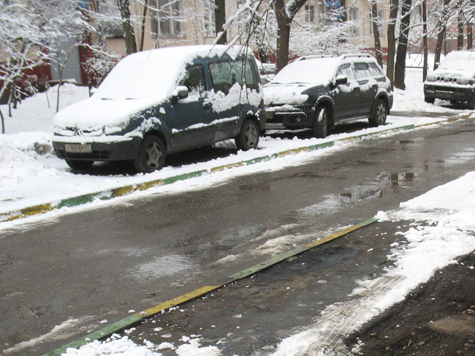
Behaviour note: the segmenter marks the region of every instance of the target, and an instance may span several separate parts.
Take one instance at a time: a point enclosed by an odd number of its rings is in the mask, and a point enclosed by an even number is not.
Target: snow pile
[[[421,196],[401,204],[402,210],[380,212],[377,216],[380,221],[388,220],[395,221],[413,221],[408,231],[403,233],[408,243],[400,246],[396,243],[389,258],[394,262],[394,266],[386,269],[386,273],[382,277],[372,280],[360,281],[360,287],[353,291],[353,295],[358,297],[345,303],[336,304],[326,308],[313,324],[303,331],[283,340],[273,355],[323,355],[350,354],[341,341],[345,336],[357,330],[364,324],[388,308],[404,299],[408,293],[420,284],[428,281],[436,271],[456,261],[456,257],[471,253],[475,248],[475,220],[475,172],[472,172],[457,180],[436,188]]]

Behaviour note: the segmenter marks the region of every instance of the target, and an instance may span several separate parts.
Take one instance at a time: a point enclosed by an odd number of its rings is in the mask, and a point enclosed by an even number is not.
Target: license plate
[[[437,97],[441,99],[451,99],[453,96],[453,92],[441,91],[437,91],[436,94]]]
[[[69,153],[90,153],[92,152],[92,148],[91,144],[65,144],[65,151]]]

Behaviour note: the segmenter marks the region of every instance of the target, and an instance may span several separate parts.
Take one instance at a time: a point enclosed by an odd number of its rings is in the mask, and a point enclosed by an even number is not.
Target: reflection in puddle
[[[143,264],[131,271],[130,275],[135,278],[139,280],[159,278],[160,277],[169,276],[186,269],[189,269],[192,265],[185,256],[177,255],[169,255],[167,256],[157,257],[153,260],[149,262]]]

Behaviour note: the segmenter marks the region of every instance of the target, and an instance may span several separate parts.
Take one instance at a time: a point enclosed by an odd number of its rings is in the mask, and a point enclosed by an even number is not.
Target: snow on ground
[[[191,164],[180,167],[165,166],[162,170],[148,174],[98,176],[83,174],[74,174],[63,160],[57,159],[51,151],[51,137],[53,129],[52,119],[55,112],[56,86],[46,93],[41,93],[24,100],[13,112],[13,117],[7,117],[7,107],[2,104],[1,109],[5,117],[6,135],[0,135],[0,214],[17,211],[28,207],[55,202],[65,199],[82,195],[174,176],[202,170],[210,170],[215,167],[269,155],[287,150],[340,139],[355,135],[352,133],[344,133],[324,139],[286,140],[275,139],[267,137],[261,139],[259,150],[240,151],[236,154],[202,163]],[[433,112],[461,113],[463,112],[424,103],[422,99],[422,75],[419,69],[410,69],[408,88],[405,92],[396,90],[393,111],[397,113],[401,111],[422,113],[427,112],[427,117],[409,118],[405,117],[389,116],[387,125],[377,128],[368,128],[360,131],[359,134],[381,131],[394,127],[411,124],[423,124],[439,120],[430,117]],[[158,193],[163,194],[178,190],[201,189],[206,185],[215,184],[242,174],[250,174],[260,171],[280,169],[290,165],[302,164],[308,160],[340,148],[352,142],[340,143],[333,148],[276,159],[266,163],[256,164],[212,174],[201,178],[148,190],[147,194]],[[80,88],[67,84],[60,88],[60,103],[62,108],[89,96],[87,88]],[[1,224],[0,229],[24,223],[15,221]],[[220,146],[235,145],[232,141],[215,144]],[[93,204],[107,204],[100,201]],[[41,218],[33,217],[29,221]],[[141,193],[135,193],[135,198]]]
[[[402,205],[403,209],[379,213],[378,218],[396,220],[410,219],[415,221],[404,235],[408,244],[393,246],[389,258],[395,262],[393,267],[387,269],[385,275],[377,279],[361,281],[358,289],[354,291],[355,298],[350,302],[328,307],[316,321],[301,332],[283,340],[276,350],[274,355],[333,354],[324,350],[328,345],[343,347],[338,341],[340,337],[360,327],[363,323],[404,298],[411,289],[428,280],[435,271],[455,261],[455,257],[469,253],[475,249],[474,231],[475,197],[475,173],[470,173],[460,179],[435,189]],[[6,117],[6,134],[0,136],[0,213],[84,194],[205,169],[272,154],[294,148],[325,142],[321,139],[291,140],[263,138],[259,150],[242,152],[208,162],[179,167],[166,167],[160,171],[145,175],[125,176],[97,176],[73,174],[65,163],[57,158],[49,151],[55,103],[55,87],[49,91],[25,100],[13,113],[13,118]],[[220,355],[219,346],[201,347],[199,337],[184,339],[181,345],[162,344],[156,345],[147,342],[143,345],[137,345],[125,337],[114,336],[105,342],[94,341],[78,350],[68,348],[67,355],[89,356],[94,355],[160,355],[160,349],[167,348],[174,350],[177,355]],[[332,148],[283,157],[263,163],[228,170],[134,194],[130,197],[137,197],[141,194],[165,194],[170,192],[197,189],[222,182],[242,174],[250,174],[260,171],[282,169],[288,166],[302,164],[334,150],[341,150],[352,142],[348,142]],[[393,112],[418,112],[417,118],[389,116],[387,126],[362,130],[359,134],[379,131],[402,125],[431,123],[440,119],[431,119],[431,113],[458,113],[462,112],[423,103],[421,73],[420,69],[408,69],[406,92],[396,91]],[[88,97],[87,89],[66,85],[61,88],[61,107]],[[16,226],[35,219],[49,219],[62,213],[55,211],[40,217],[1,223],[0,228]],[[331,135],[327,140],[334,141],[354,134]],[[8,111],[6,106],[1,106],[4,116]],[[346,317],[347,323],[341,323],[342,317]],[[97,201],[94,205],[107,203]],[[461,197],[455,203],[454,197]]]

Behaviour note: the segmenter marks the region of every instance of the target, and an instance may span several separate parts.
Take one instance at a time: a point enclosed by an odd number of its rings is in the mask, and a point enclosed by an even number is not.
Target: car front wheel
[[[313,123],[313,135],[318,138],[324,138],[327,136],[328,132],[328,111],[326,107],[325,106],[321,106],[316,109],[314,120]]]
[[[137,171],[144,173],[149,173],[162,168],[164,164],[165,160],[165,147],[161,139],[154,135],[149,135],[144,138],[141,143],[139,147],[138,157],[132,161]]]
[[[372,116],[369,120],[369,122],[372,126],[376,127],[380,125],[385,125],[388,112],[388,111],[386,103],[382,98],[378,99]]]
[[[247,119],[243,124],[240,133],[235,138],[235,142],[237,147],[242,150],[247,151],[245,150],[253,149],[257,148],[259,140],[259,128],[256,122],[251,119]]]
[[[467,103],[467,105],[468,109],[473,110],[475,110],[475,93],[473,94],[472,95],[470,99]]]

